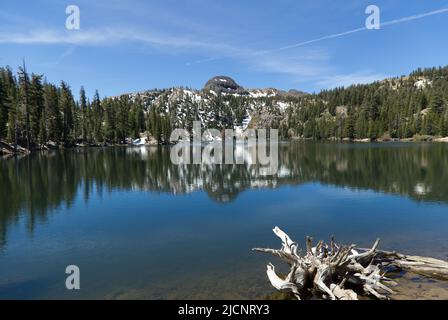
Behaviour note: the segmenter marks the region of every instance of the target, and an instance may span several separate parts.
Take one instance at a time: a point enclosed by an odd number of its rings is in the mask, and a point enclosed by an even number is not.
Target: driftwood
[[[285,232],[277,227],[272,230],[282,241],[281,249],[271,249],[255,248],[254,251],[269,253],[278,257],[289,265],[290,270],[286,277],[280,277],[271,263],[267,264],[267,275],[273,287],[278,290],[291,292],[298,299],[358,300],[358,296],[369,296],[380,299],[390,299],[395,292],[390,288],[398,284],[386,276],[389,271],[402,270],[413,272],[424,276],[444,279],[448,279],[448,262],[436,259],[414,256],[410,256],[398,253],[378,250],[379,238],[370,249],[364,249],[358,248],[354,245],[345,246],[336,244],[333,237],[328,245],[321,240],[313,247],[311,237],[306,238],[306,252],[302,254],[297,243],[292,240]]]
[[[0,154],[29,154],[30,152],[29,150],[25,148],[18,145],[16,146],[13,145],[2,141],[0,141]]]

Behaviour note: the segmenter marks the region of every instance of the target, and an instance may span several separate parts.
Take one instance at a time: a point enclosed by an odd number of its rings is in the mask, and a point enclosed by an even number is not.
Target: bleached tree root
[[[311,238],[307,237],[306,242],[306,253],[301,254],[298,244],[276,226],[273,231],[283,241],[280,249],[253,248],[254,251],[269,253],[278,257],[289,265],[290,269],[289,273],[283,278],[276,273],[274,265],[269,263],[267,267],[267,276],[273,287],[280,291],[289,291],[298,299],[316,298],[338,300],[358,300],[358,296],[369,296],[381,299],[388,299],[393,297],[394,291],[390,288],[398,284],[386,277],[386,273],[394,269],[410,271],[424,276],[444,279],[448,279],[448,262],[431,258],[404,255],[399,253],[378,250],[379,238],[370,249],[360,249],[353,245],[346,246],[335,244],[333,237],[329,244],[320,241],[313,247]]]

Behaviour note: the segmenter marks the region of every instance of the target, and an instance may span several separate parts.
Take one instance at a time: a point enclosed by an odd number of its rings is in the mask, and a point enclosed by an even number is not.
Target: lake
[[[279,226],[303,246],[307,234],[318,240],[335,235],[337,241],[367,247],[378,237],[382,239],[380,248],[439,258],[448,259],[448,144],[387,143],[381,144],[349,144],[299,142],[280,144],[279,149],[279,170],[276,176],[259,175],[257,170],[241,165],[202,166],[176,166],[170,162],[169,147],[87,149],[43,152],[20,158],[0,159],[0,299],[99,299],[254,299],[271,297],[274,292],[265,276],[266,264],[271,261],[280,267],[279,261],[270,256],[251,252],[252,247],[279,247],[280,243],[272,232],[272,227]],[[71,292],[65,288],[65,267],[74,264],[81,269],[81,290]],[[433,298],[441,297],[433,292],[448,292],[445,285],[428,281]],[[412,278],[405,286],[419,288],[428,283],[424,280]]]

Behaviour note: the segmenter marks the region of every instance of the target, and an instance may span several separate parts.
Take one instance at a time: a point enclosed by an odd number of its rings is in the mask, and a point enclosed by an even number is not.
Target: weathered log
[[[253,248],[254,251],[269,253],[281,259],[289,265],[290,271],[284,279],[276,273],[274,265],[269,263],[267,267],[268,279],[276,290],[292,292],[297,299],[316,298],[338,300],[357,300],[360,295],[364,295],[382,299],[390,299],[395,292],[389,287],[398,285],[386,276],[387,272],[391,268],[410,271],[424,276],[448,279],[448,262],[431,258],[404,255],[399,253],[378,250],[380,239],[376,241],[370,249],[357,248],[353,245],[346,246],[336,244],[332,237],[329,245],[320,240],[314,248],[310,237],[306,237],[306,254],[300,256],[300,250],[298,244],[277,226],[272,230],[283,241],[280,249]]]
[[[394,252],[380,251],[376,251],[375,262],[382,264],[384,267],[389,266],[415,273],[426,277],[439,279],[444,280],[448,280],[448,262],[442,260],[426,257],[407,255],[402,254]]]
[[[29,150],[25,148],[18,145],[16,146],[12,145],[2,141],[0,141],[0,153],[9,154],[29,154],[30,152]]]

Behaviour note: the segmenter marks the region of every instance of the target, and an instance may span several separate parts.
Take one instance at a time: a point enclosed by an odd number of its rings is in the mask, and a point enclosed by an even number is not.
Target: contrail
[[[385,26],[392,25],[405,22],[421,19],[426,17],[435,15],[443,13],[448,12],[448,8],[443,8],[441,9],[429,12],[411,16],[386,22],[385,23],[381,23],[381,26]]]
[[[370,30],[366,27],[361,27],[355,29],[339,33],[324,36],[314,39],[285,46],[278,48],[268,50],[264,50],[256,51],[249,55],[255,56],[278,52],[292,49],[323,41],[326,40],[338,38],[363,31]],[[403,23],[420,19],[448,12],[448,8],[442,8],[440,9],[424,13],[406,17],[385,22],[381,22],[381,27],[393,25]],[[210,58],[189,63],[186,65],[190,65],[213,61],[221,59],[235,57],[245,55],[243,54],[235,54],[224,57],[214,58]]]

